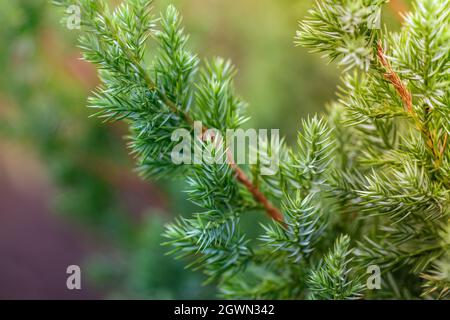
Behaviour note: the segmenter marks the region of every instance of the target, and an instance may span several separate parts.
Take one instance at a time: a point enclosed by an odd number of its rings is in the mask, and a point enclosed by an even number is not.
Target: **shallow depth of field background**
[[[184,199],[183,182],[141,181],[133,171],[133,160],[127,153],[125,137],[127,132],[123,124],[101,124],[98,119],[88,118],[91,112],[85,106],[87,97],[98,83],[95,70],[91,65],[79,60],[80,54],[76,47],[77,32],[60,24],[61,12],[51,6],[49,0],[0,0],[0,299],[25,298],[59,298],[66,299],[89,298],[215,298],[214,288],[201,285],[204,279],[197,273],[184,270],[184,263],[164,255],[168,248],[161,247],[163,224],[179,214],[188,215],[196,209]],[[191,48],[202,57],[222,56],[232,59],[239,71],[235,82],[239,92],[249,103],[248,113],[253,120],[247,125],[258,128],[278,128],[291,144],[294,140],[302,117],[324,111],[326,104],[335,98],[335,88],[339,78],[338,69],[293,44],[297,22],[311,5],[312,0],[155,0],[155,15],[169,3],[175,3],[182,13],[187,32],[191,34]],[[66,287],[66,268],[73,263],[82,267],[82,291],[69,291]],[[385,12],[386,18],[393,21],[393,13]]]

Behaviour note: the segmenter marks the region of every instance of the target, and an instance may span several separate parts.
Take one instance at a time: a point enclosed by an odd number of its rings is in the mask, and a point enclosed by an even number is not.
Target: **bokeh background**
[[[93,298],[184,299],[215,298],[214,287],[202,285],[204,280],[201,275],[184,269],[184,264],[165,255],[167,248],[161,247],[163,224],[180,214],[188,215],[195,209],[184,199],[182,183],[162,181],[143,181],[133,172],[133,159],[128,155],[124,137],[128,130],[121,124],[101,124],[98,119],[89,118],[91,111],[86,108],[86,98],[99,82],[94,68],[81,60],[76,46],[77,30],[69,30],[60,23],[61,12],[47,0],[0,0],[0,299],[70,299]],[[323,112],[325,105],[334,99],[340,72],[334,64],[328,65],[316,55],[309,55],[305,49],[294,47],[293,40],[298,21],[312,4],[310,0],[155,0],[155,14],[173,2],[183,14],[187,32],[191,33],[191,47],[202,57],[221,56],[231,58],[239,70],[236,81],[239,93],[249,102],[250,125],[257,128],[279,128],[288,141],[293,141],[301,118],[310,114]],[[82,267],[82,291],[66,289],[66,267],[75,264]],[[386,19],[395,25],[395,13],[385,12]]]

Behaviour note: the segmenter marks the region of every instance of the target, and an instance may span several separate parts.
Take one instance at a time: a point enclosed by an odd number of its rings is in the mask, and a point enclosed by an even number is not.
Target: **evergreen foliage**
[[[245,104],[235,92],[232,81],[234,70],[230,63],[220,58],[201,64],[189,48],[179,14],[171,5],[159,20],[150,14],[150,0],[126,0],[112,10],[102,1],[81,0],[84,30],[81,43],[85,59],[98,65],[102,84],[89,103],[104,120],[125,120],[130,126],[130,148],[137,158],[139,170],[144,177],[170,177],[188,180],[187,195],[200,208],[192,218],[180,218],[166,228],[165,236],[173,254],[190,261],[189,266],[202,271],[217,284],[222,296],[228,298],[302,298],[333,299],[422,297],[429,298],[446,298],[449,292],[449,225],[450,151],[448,145],[450,105],[450,0],[417,0],[398,33],[377,28],[376,17],[386,0],[320,0],[299,26],[295,42],[338,61],[345,68],[338,101],[333,104],[328,116],[311,118],[303,121],[297,147],[280,146],[280,168],[274,176],[262,176],[258,166],[240,167],[234,164],[176,165],[169,158],[174,145],[170,134],[181,127],[192,133],[195,120],[222,131],[240,127],[246,120],[242,113]],[[254,238],[240,221],[252,211],[266,212],[272,221],[261,221],[260,237]],[[366,267],[378,264],[382,273],[382,290],[369,290],[365,285]],[[145,46],[149,37],[154,38],[153,61],[148,62]],[[70,1],[57,0],[59,5],[68,5]]]

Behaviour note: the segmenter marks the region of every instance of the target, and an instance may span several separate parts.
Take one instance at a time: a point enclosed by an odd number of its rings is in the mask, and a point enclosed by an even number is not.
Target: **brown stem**
[[[259,189],[255,184],[253,184],[243,170],[235,163],[234,158],[232,152],[228,149],[226,152],[227,162],[234,172],[236,177],[237,181],[244,185],[248,191],[252,194],[253,198],[262,205],[268,215],[274,220],[285,226],[284,219],[282,214],[279,209],[274,206],[269,200]],[[205,140],[204,134],[207,129],[203,127],[201,141]],[[216,139],[213,135],[212,139]]]
[[[392,68],[384,53],[381,41],[377,44],[377,53],[378,59],[387,72],[384,75],[385,79],[389,81],[393,85],[403,102],[405,109],[414,121],[418,131],[421,132],[425,140],[426,145],[431,152],[435,160],[434,164],[437,169],[440,165],[441,159],[445,150],[445,147],[448,137],[446,133],[441,149],[437,151],[435,142],[436,136],[425,126],[423,124],[413,107],[412,99],[412,95],[398,75]]]
[[[228,162],[230,166],[234,171],[236,175],[236,179],[247,188],[247,189],[252,195],[254,199],[262,205],[269,216],[274,220],[284,225],[284,219],[282,214],[279,209],[272,205],[272,204],[267,198],[250,180],[245,173],[235,162],[232,154],[230,150],[226,150]]]
[[[242,169],[238,166],[234,164],[229,165],[235,170],[237,180],[244,185],[253,196],[255,200],[262,204],[267,213],[271,218],[280,223],[284,224],[283,216],[279,209],[272,205],[272,204],[262,192],[251,182]]]
[[[412,114],[414,113],[413,108],[412,99],[412,95],[403,83],[398,75],[393,70],[391,66],[384,53],[382,46],[381,41],[377,44],[377,53],[380,63],[384,66],[387,71],[384,76],[395,88],[400,96],[404,104],[405,109],[408,113]]]

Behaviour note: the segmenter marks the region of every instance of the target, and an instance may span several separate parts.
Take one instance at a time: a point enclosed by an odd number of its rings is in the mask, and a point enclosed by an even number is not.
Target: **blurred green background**
[[[94,67],[80,60],[76,46],[77,30],[67,30],[60,22],[61,13],[46,0],[0,0],[0,294],[0,298],[136,298],[183,299],[215,298],[214,287],[201,285],[204,279],[199,274],[184,270],[184,264],[164,255],[166,249],[160,246],[163,224],[179,214],[189,215],[195,209],[184,200],[183,184],[163,181],[142,182],[133,171],[133,160],[127,154],[125,143],[126,128],[120,124],[104,125],[97,119],[89,117],[91,111],[86,108],[86,98],[98,83]],[[309,55],[305,49],[294,47],[293,40],[298,21],[312,4],[311,0],[156,0],[154,4],[156,14],[170,3],[175,4],[183,14],[187,32],[191,34],[191,48],[202,57],[222,56],[232,59],[239,71],[235,81],[239,92],[249,103],[250,126],[261,128],[278,128],[288,141],[293,141],[301,117],[323,111],[325,104],[334,99],[339,73],[335,65],[328,65],[316,55]],[[65,286],[67,265],[78,264],[82,266],[83,291],[68,291]]]

